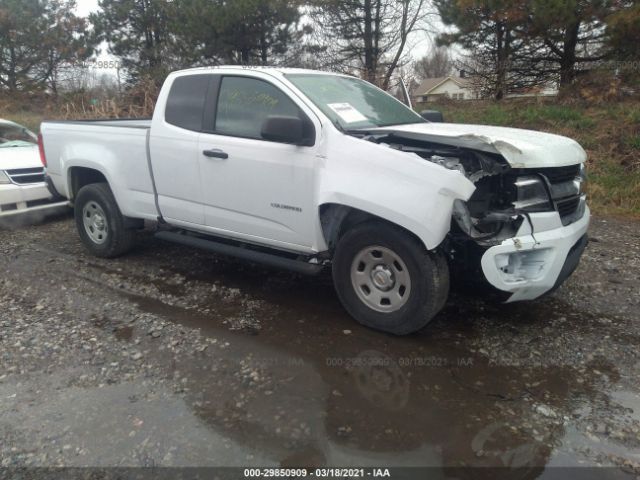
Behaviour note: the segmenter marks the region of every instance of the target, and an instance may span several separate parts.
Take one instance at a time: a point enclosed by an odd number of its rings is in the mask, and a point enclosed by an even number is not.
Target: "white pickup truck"
[[[77,228],[84,243],[95,256],[112,257],[129,251],[144,220],[156,222],[158,238],[305,273],[331,268],[337,293],[347,311],[363,325],[396,334],[406,334],[424,327],[443,306],[448,295],[450,271],[485,281],[509,301],[532,300],[558,287],[574,270],[585,247],[590,213],[583,192],[585,152],[574,140],[555,135],[517,129],[429,122],[383,91],[362,80],[343,75],[297,69],[227,67],[211,67],[174,72],[164,81],[152,120],[54,121],[42,123],[43,153],[51,188],[74,203]]]

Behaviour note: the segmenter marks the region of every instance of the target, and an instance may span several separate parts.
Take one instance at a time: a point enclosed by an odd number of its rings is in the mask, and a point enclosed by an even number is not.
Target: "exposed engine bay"
[[[369,135],[364,139],[401,151],[414,154],[450,170],[457,170],[475,184],[476,190],[467,202],[457,200],[454,205],[452,230],[450,236],[463,240],[472,239],[480,245],[489,246],[497,244],[515,235],[522,222],[526,220],[527,212],[517,208],[517,195],[516,186],[517,170],[512,169],[501,155],[458,147],[405,138],[392,135]]]

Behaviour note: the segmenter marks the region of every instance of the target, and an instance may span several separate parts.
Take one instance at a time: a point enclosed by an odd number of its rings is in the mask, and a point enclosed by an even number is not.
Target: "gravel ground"
[[[640,475],[640,322],[640,223],[606,218],[593,219],[591,240],[577,273],[556,294],[532,303],[497,305],[462,293],[453,293],[444,311],[423,332],[400,339],[360,327],[340,308],[328,275],[312,278],[301,277],[158,241],[146,233],[133,253],[116,260],[96,259],[83,250],[70,217],[64,214],[34,226],[0,230],[0,464],[4,467],[41,466],[190,466],[272,465],[293,466],[354,465],[508,466],[528,468],[533,478],[548,471],[549,466],[616,466],[633,476]]]

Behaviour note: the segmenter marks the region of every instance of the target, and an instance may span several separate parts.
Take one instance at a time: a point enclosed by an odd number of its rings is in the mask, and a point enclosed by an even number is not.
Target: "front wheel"
[[[449,289],[449,276],[446,261],[435,253],[426,251],[423,245],[411,235],[396,227],[382,222],[368,222],[354,226],[338,242],[333,262],[333,278],[337,293],[346,310],[359,322],[368,327],[399,335],[409,334],[423,328],[444,305]]]
[[[83,243],[92,254],[99,257],[110,258],[124,254],[134,246],[135,240],[135,231],[125,228],[125,220],[119,209],[112,192],[106,183],[96,183],[87,185],[81,188],[74,202],[76,227]]]

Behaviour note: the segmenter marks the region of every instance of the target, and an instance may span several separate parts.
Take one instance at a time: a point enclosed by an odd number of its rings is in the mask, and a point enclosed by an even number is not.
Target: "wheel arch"
[[[95,168],[78,166],[70,166],[67,172],[69,191],[69,199],[73,202],[81,189],[87,185],[99,183],[103,183],[107,185],[113,194],[117,204],[120,208],[116,193],[111,186],[109,181],[104,173]],[[124,222],[126,227],[132,229],[140,229],[144,227],[144,219],[130,217],[123,215]]]
[[[67,179],[69,187],[69,199],[72,200],[76,198],[78,193],[82,187],[94,183],[109,183],[105,175],[100,171],[94,168],[77,166],[70,166],[67,172]]]
[[[335,203],[325,203],[319,206],[319,215],[323,237],[329,251],[334,251],[336,244],[345,233],[350,229],[359,224],[370,221],[378,221],[394,227],[400,230],[417,241],[427,250],[433,250],[420,237],[410,230],[401,225],[374,214],[348,205]]]

